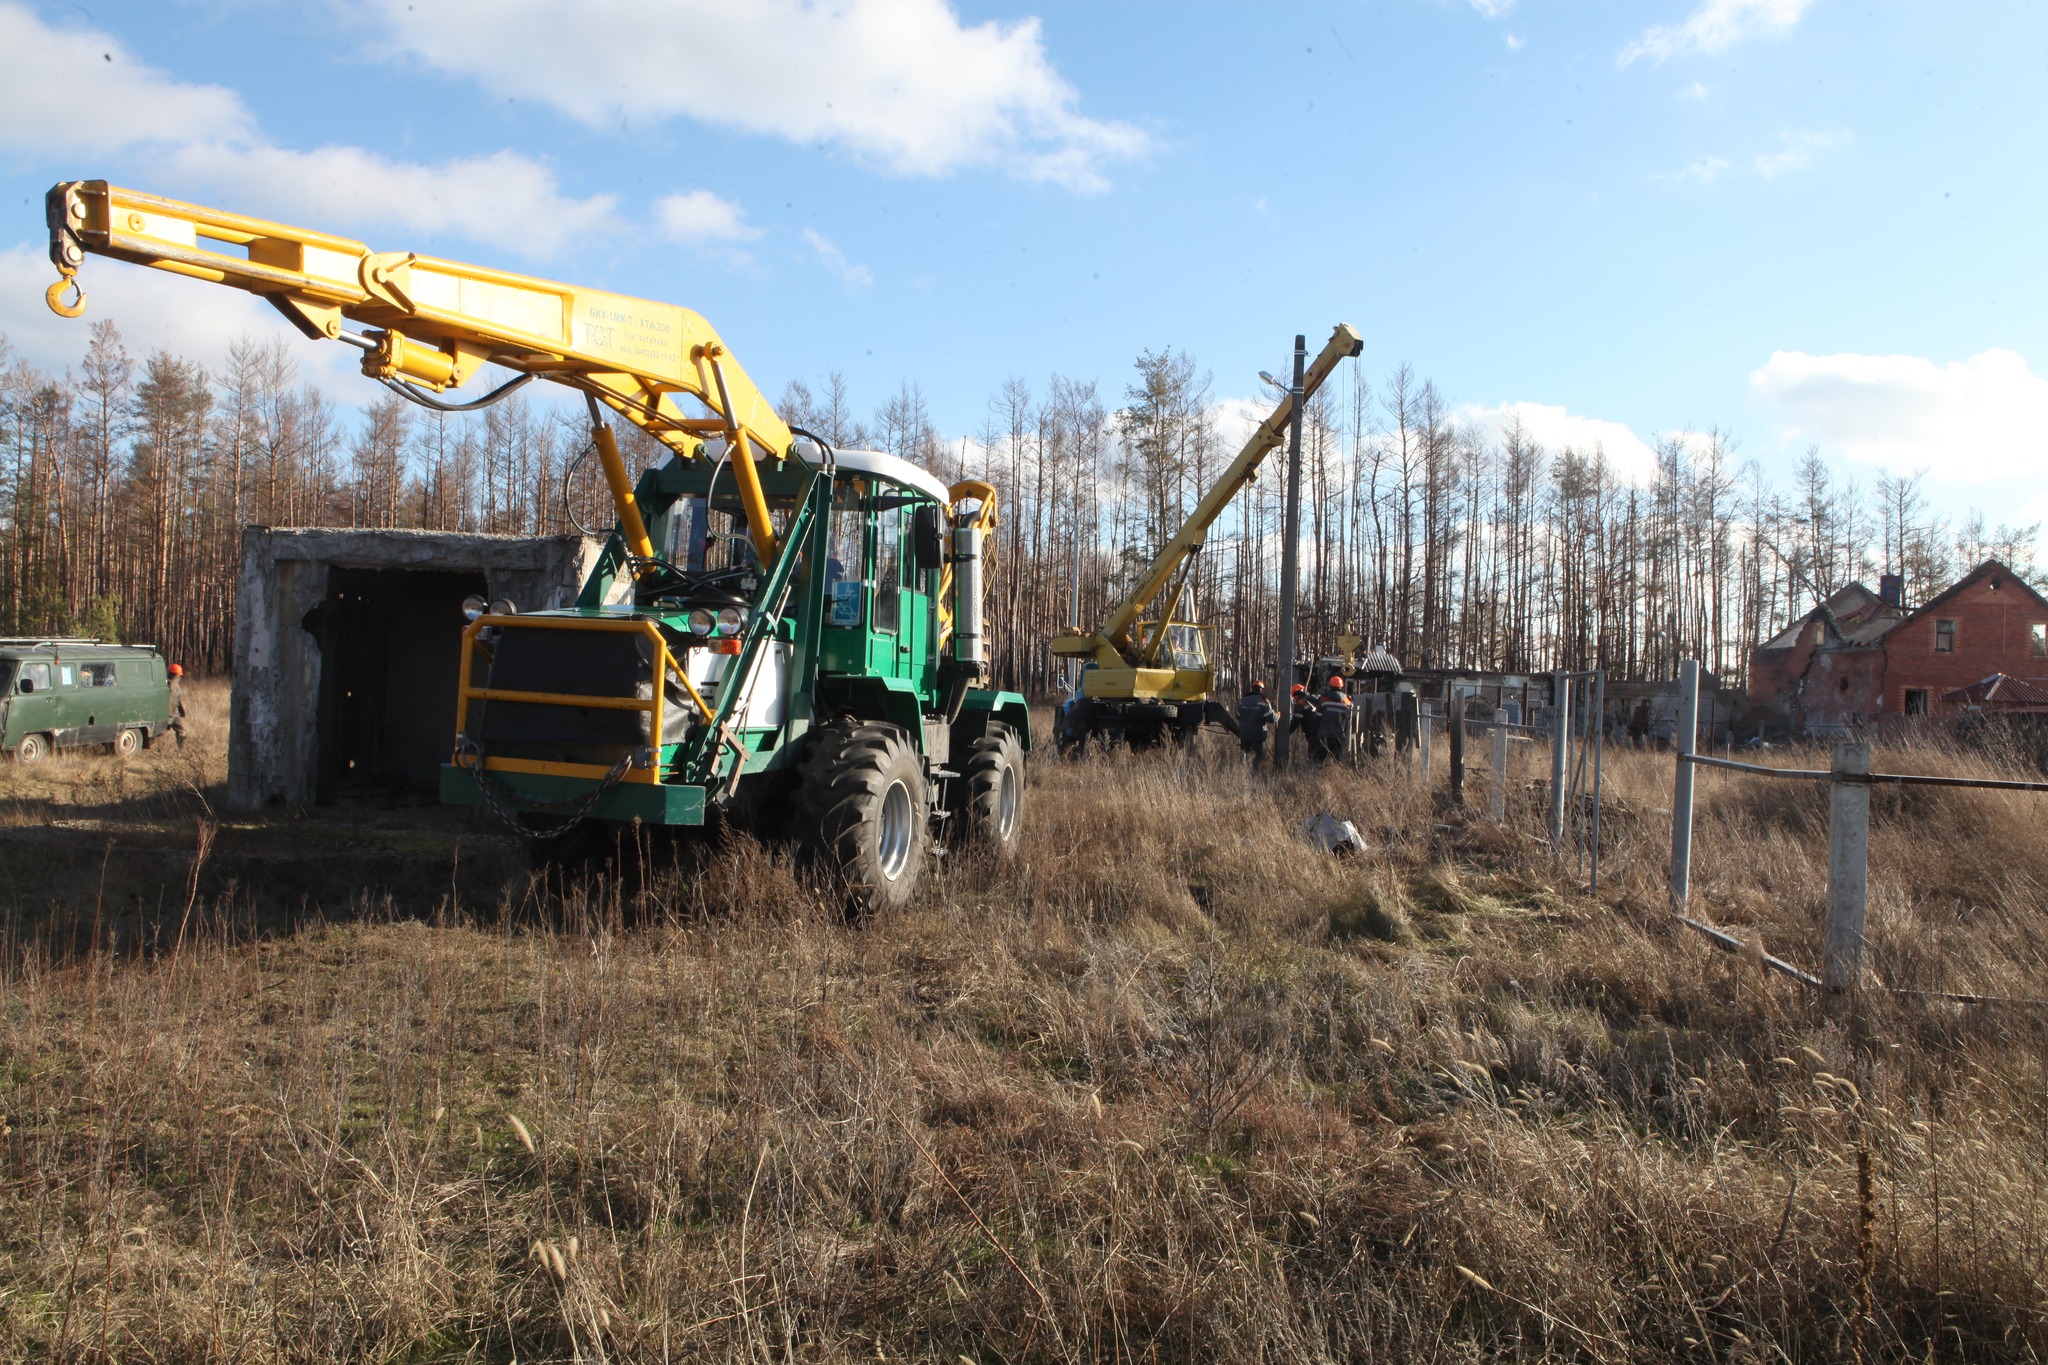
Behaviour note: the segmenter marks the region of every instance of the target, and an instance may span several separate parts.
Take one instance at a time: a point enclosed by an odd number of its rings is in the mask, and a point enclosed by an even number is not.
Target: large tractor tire
[[[983,737],[973,742],[955,787],[955,801],[950,823],[961,842],[989,849],[1004,860],[1014,855],[1020,842],[1025,791],[1025,765],[1023,748],[1015,732],[1007,725],[992,723]]]
[[[930,795],[921,759],[909,736],[897,726],[846,720],[815,729],[802,769],[797,801],[798,826],[818,864],[836,878],[845,891],[849,913],[855,917],[902,907],[911,899],[929,853]]]

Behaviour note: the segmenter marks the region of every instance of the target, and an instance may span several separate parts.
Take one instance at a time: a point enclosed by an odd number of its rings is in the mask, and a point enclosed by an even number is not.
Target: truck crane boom
[[[363,349],[362,373],[417,397],[462,385],[487,362],[581,390],[688,459],[697,457],[705,437],[724,437],[759,562],[773,562],[776,534],[751,454],[783,460],[796,438],[703,317],[689,309],[408,252],[376,252],[360,241],[88,180],[58,184],[45,197],[51,257],[62,277],[45,295],[53,311],[73,318],[84,310],[85,296],[75,277],[88,251],[248,292],[266,299],[309,338],[347,342]],[[600,423],[594,437],[627,546],[637,559],[653,557],[627,471],[607,427]],[[688,414],[677,400],[686,396],[708,411]],[[344,329],[344,319],[373,329],[363,334]]]
[[[1294,398],[1283,397],[1204,496],[1178,532],[1161,549],[1133,587],[1095,632],[1076,631],[1054,638],[1050,647],[1055,656],[1086,660],[1095,665],[1083,673],[1084,694],[1111,706],[1132,703],[1148,711],[1173,710],[1180,703],[1201,703],[1213,684],[1205,653],[1196,661],[1184,650],[1171,667],[1161,667],[1163,650],[1176,623],[1173,618],[1187,575],[1217,518],[1282,442],[1292,417]],[[1344,358],[1360,355],[1363,338],[1348,324],[1340,324],[1304,374],[1302,401],[1314,394]],[[1141,613],[1173,585],[1154,622],[1141,622]],[[1150,720],[1168,720],[1174,717],[1156,714]]]

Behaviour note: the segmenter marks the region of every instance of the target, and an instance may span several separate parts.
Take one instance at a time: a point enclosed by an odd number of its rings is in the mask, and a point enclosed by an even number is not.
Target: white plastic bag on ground
[[[1353,822],[1338,819],[1326,811],[1305,820],[1297,830],[1296,835],[1325,853],[1337,854],[1364,851],[1366,844]]]

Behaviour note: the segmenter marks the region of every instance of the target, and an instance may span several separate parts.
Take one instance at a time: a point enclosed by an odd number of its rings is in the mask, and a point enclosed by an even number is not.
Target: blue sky
[[[1939,506],[1982,505],[1995,522],[2048,518],[2048,341],[2042,263],[2048,194],[2041,169],[2048,5],[1840,0],[1302,0],[1284,5],[865,0],[836,4],[493,0],[27,4],[0,0],[0,204],[0,328],[28,358],[59,366],[77,357],[84,329],[45,314],[40,194],[55,179],[96,177],[360,236],[374,245],[479,260],[689,305],[712,320],[765,389],[842,369],[864,411],[912,377],[946,433],[973,433],[1004,378],[1080,374],[1117,393],[1141,348],[1182,347],[1211,371],[1219,400],[1250,395],[1298,330],[1318,342],[1338,319],[1362,329],[1372,379],[1405,359],[1477,421],[1516,411],[1549,443],[1601,441],[1625,465],[1661,434],[1718,425],[1780,477],[1809,442],[1867,482],[1879,467],[1926,469]],[[91,262],[92,316],[114,316],[138,351],[161,344],[211,358],[237,332],[280,327],[253,301],[108,261]],[[301,360],[337,399],[367,400],[341,348],[304,345]]]

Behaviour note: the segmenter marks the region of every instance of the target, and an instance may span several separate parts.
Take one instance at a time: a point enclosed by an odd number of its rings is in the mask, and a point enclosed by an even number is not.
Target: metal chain
[[[505,825],[525,837],[552,838],[566,833],[584,820],[607,793],[619,784],[633,765],[635,754],[631,749],[624,752],[598,784],[588,791],[552,801],[524,796],[498,782],[483,766],[484,755],[476,741],[465,736],[456,749],[455,765],[474,774],[486,805]],[[523,813],[561,811],[571,807],[558,824],[546,829],[535,829],[520,818]],[[474,762],[466,762],[465,757],[473,757]]]

